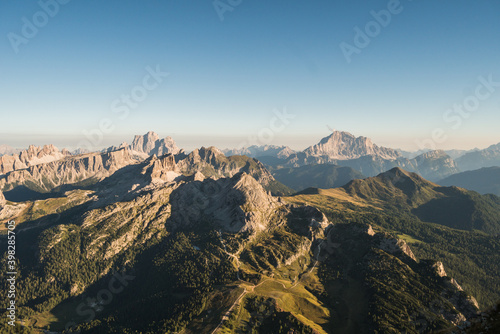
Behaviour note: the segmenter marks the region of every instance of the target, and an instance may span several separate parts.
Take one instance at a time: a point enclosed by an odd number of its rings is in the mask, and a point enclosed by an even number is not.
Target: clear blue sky
[[[462,148],[483,147],[500,142],[500,86],[496,87],[467,117],[447,122],[442,119],[446,110],[474,95],[480,76],[500,82],[500,2],[451,0],[435,1],[402,0],[386,26],[372,32],[369,45],[352,54],[351,63],[347,62],[339,44],[344,42],[354,46],[355,27],[365,30],[367,24],[374,19],[370,12],[388,9],[389,1],[268,1],[232,0],[232,11],[224,11],[222,21],[211,1],[122,1],[73,0],[61,5],[53,17],[42,13],[38,1],[0,1],[0,79],[1,102],[0,144],[22,147],[32,144],[52,143],[72,148],[85,137],[82,131],[93,131],[104,118],[112,122],[113,130],[103,135],[100,147],[130,141],[133,135],[153,130],[161,136],[171,135],[180,146],[189,149],[205,145],[233,147],[245,142],[256,143],[288,144],[294,148],[305,148],[328,134],[328,127],[370,137],[379,144],[413,150],[418,148],[414,141],[430,138],[434,129],[441,128],[447,139],[435,143],[439,148]],[[125,116],[113,111],[112,103],[141,85],[149,67],[157,67],[170,74]],[[296,116],[283,128],[277,125],[270,142],[264,134],[274,116],[273,110],[284,110]],[[36,34],[25,27],[27,21],[40,26]]]

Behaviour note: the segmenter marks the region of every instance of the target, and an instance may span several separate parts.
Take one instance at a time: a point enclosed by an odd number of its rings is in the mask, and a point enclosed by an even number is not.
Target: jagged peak
[[[320,143],[324,143],[335,139],[338,138],[348,137],[349,138],[356,138],[354,135],[348,132],[344,131],[333,131],[331,134],[321,139]],[[365,137],[357,137],[360,138],[367,138]]]
[[[150,131],[143,135],[135,135],[131,145],[128,147],[132,150],[140,153],[144,153],[148,155],[156,154],[157,155],[163,155],[169,153],[177,154],[180,151],[172,137],[168,136],[164,138],[160,139],[159,135],[152,131]]]
[[[371,139],[363,136],[357,137],[348,132],[342,131],[333,131],[329,136],[322,138],[318,144],[309,147],[302,152],[312,156],[327,156],[331,159],[340,160],[346,160],[359,158],[365,156],[376,156],[385,159],[394,160],[400,157],[400,153],[395,150],[390,148],[380,147],[374,144]]]
[[[203,158],[210,156],[225,156],[223,152],[219,149],[214,146],[209,146],[211,147],[202,147],[198,149],[193,150],[189,155],[192,156],[199,156]]]

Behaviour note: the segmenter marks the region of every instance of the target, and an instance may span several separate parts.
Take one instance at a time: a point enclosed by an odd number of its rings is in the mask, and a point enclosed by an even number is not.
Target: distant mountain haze
[[[486,167],[480,169],[458,173],[450,176],[439,181],[438,183],[445,186],[456,186],[476,191],[482,194],[494,194],[500,197],[500,167]]]

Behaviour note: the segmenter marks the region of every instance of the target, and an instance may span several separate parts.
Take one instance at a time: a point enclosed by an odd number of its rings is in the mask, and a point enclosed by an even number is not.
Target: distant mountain
[[[396,150],[378,146],[371,141],[371,139],[364,137],[357,137],[347,132],[334,131],[332,134],[322,139],[318,144],[311,146],[304,150],[304,153],[311,156],[326,156],[333,160],[347,160],[354,159],[369,155],[380,157],[381,159],[394,160],[401,156]]]
[[[418,156],[427,152],[432,151],[429,149],[423,149],[415,151],[409,151],[398,149],[395,150],[399,153],[400,153],[400,155],[408,159],[412,159]]]
[[[476,191],[482,194],[494,194],[500,197],[500,167],[487,167],[476,170],[463,172],[452,175],[438,182],[440,185],[447,186],[456,186]]]
[[[350,167],[367,176],[374,176],[395,167],[400,167],[410,171],[419,173],[424,177],[433,181],[437,181],[445,177],[459,172],[455,162],[441,150],[425,152],[424,153],[412,159],[401,157],[394,159],[386,159],[377,155],[367,155],[352,159],[342,160],[331,159],[329,156],[311,156],[304,152],[300,152],[292,154],[286,159],[262,159],[263,162],[269,165],[274,169],[281,167],[298,167],[307,165],[322,164],[331,164],[341,166]]]
[[[486,149],[470,152],[456,159],[457,164],[461,171],[474,170],[479,169],[485,167],[500,166],[500,143],[492,145]]]
[[[38,147],[31,144],[28,149],[20,151],[18,154],[10,155],[4,155],[0,157],[0,175],[5,174],[11,171],[28,168],[29,167],[58,160],[70,155],[70,152],[65,149],[61,151],[53,145],[46,145],[42,147]]]
[[[283,146],[267,145],[262,146],[252,145],[252,146],[239,149],[227,149],[223,150],[226,156],[239,155],[245,155],[253,158],[266,157],[272,157],[281,159],[285,159],[292,154],[296,152],[287,146]]]
[[[159,136],[154,132],[151,131],[146,134],[142,136],[136,135],[133,140],[132,144],[130,146],[131,150],[151,155],[155,154],[155,155],[159,156],[170,153],[177,154],[180,150],[177,146],[174,140],[169,136],[160,140]]]
[[[446,154],[448,154],[452,159],[456,159],[468,153],[479,151],[479,149],[475,148],[474,149],[468,150],[453,149],[449,150],[445,150]]]
[[[411,159],[403,157],[398,150],[377,146],[367,137],[357,137],[347,132],[334,131],[332,134],[322,139],[318,144],[311,146],[303,151],[287,154],[285,158],[265,156],[257,158],[265,164],[275,169],[286,167],[292,168],[310,165],[327,164],[350,167],[367,176],[375,176],[394,167],[400,167],[410,171],[416,172],[428,179],[436,181],[460,171],[455,162],[443,150],[427,151]]]
[[[389,206],[394,207],[404,208],[416,216],[422,221],[435,223],[458,229],[469,230],[473,229],[495,234],[500,232],[500,198],[495,196],[487,196],[456,187],[443,187],[426,180],[417,174],[408,172],[399,168],[395,168],[377,176],[361,180],[354,180],[338,189],[352,197],[372,205],[378,205],[375,203],[384,203]]]
[[[453,174],[460,172],[456,163],[444,150],[434,150],[422,154],[410,160],[410,163],[401,167],[418,173],[429,180],[436,181]]]
[[[404,157],[410,159],[412,159],[418,156],[428,152],[432,150],[428,149],[423,149],[415,151],[407,151],[398,149],[397,151]],[[467,153],[476,151],[479,149],[466,150],[452,149],[450,150],[444,150],[445,153],[453,159],[456,159]]]
[[[169,153],[174,154],[180,153],[182,150],[178,148],[174,140],[169,136],[161,140],[156,132],[150,131],[144,135],[135,135],[130,145],[125,142],[122,143],[118,146],[111,146],[100,151],[105,153],[112,152],[122,148],[128,148],[131,155],[138,159],[146,159],[151,155],[161,156]],[[91,153],[85,150],[81,150],[79,151],[75,151],[75,153]]]
[[[216,178],[225,177],[231,177],[236,174],[241,172],[245,172],[251,175],[269,191],[277,195],[291,194],[293,191],[276,180],[261,162],[253,158],[238,155],[226,157],[222,151],[214,147],[202,148],[194,150],[187,155],[180,153],[176,155],[176,159],[181,170],[186,174],[193,174],[197,172],[202,173],[207,178],[212,177]]]
[[[309,187],[328,188],[340,187],[352,180],[365,178],[365,176],[352,168],[327,164],[321,164],[317,165],[306,165],[304,166],[291,168],[287,167],[278,169],[272,172],[273,176],[280,182],[289,187],[297,191],[300,191]]]
[[[21,149],[17,149],[10,147],[12,146],[6,145],[0,145],[0,156],[7,155],[13,155],[17,154],[21,152]]]

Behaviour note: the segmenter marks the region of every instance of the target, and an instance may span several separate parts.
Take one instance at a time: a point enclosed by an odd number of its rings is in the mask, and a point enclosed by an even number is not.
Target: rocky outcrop
[[[223,152],[215,147],[202,148],[193,150],[190,154],[181,158],[182,154],[177,155],[178,165],[181,171],[185,174],[193,174],[200,171],[205,177],[219,178],[224,177],[231,177],[241,172],[244,172],[251,175],[261,184],[266,186],[273,182],[277,182],[274,178],[261,162],[255,159],[243,156],[234,156],[226,157]]]
[[[222,178],[217,180],[209,179],[199,182],[190,182],[182,185],[171,194],[172,216],[166,224],[175,228],[210,223],[225,231],[234,233],[239,232],[247,232],[254,233],[265,230],[269,223],[269,218],[279,204],[277,199],[272,197],[253,177],[245,173],[240,173],[230,178]]]
[[[467,153],[460,157],[456,160],[459,167],[461,171],[474,170],[486,167],[500,166],[500,143],[492,145],[485,149],[471,152]]]
[[[378,247],[383,250],[391,254],[403,253],[414,261],[418,261],[417,260],[410,247],[404,240],[400,239],[392,238],[387,236],[383,236],[385,237],[380,238],[380,242],[378,243]]]
[[[347,132],[334,131],[332,134],[322,139],[318,144],[311,146],[304,151],[307,155],[316,156],[328,156],[330,159],[343,160],[355,159],[363,156],[370,155],[378,156],[384,159],[394,160],[400,157],[400,155],[396,150],[378,146],[372,142],[368,137],[356,137]]]
[[[133,140],[133,141],[129,148],[133,151],[144,153],[148,155],[154,155],[161,156],[169,153],[174,154],[179,153],[180,149],[176,145],[175,141],[171,137],[167,137],[160,140],[159,136],[154,132],[151,131],[146,134],[142,136],[136,135]]]
[[[61,185],[66,185],[81,182],[90,179],[99,180],[108,176],[117,170],[136,161],[131,158],[127,148],[108,153],[91,153],[42,164],[32,166],[26,169],[13,171],[0,178],[0,189],[4,191],[10,190],[19,185],[26,185],[30,189],[42,192],[49,191]]]
[[[447,314],[449,315],[444,317],[446,318],[456,325],[460,324],[460,323],[477,315],[479,308],[479,306],[475,298],[465,293],[462,288],[455,279],[448,276],[441,261],[427,261],[434,272],[434,274],[441,278],[444,283],[445,289],[443,289],[442,295],[446,297],[449,302],[461,313],[457,314]]]
[[[41,148],[31,145],[28,149],[22,151],[16,155],[5,155],[0,157],[0,175],[16,170],[28,168],[28,167],[59,160],[67,156],[72,155],[66,150],[60,151],[53,145],[46,145]]]
[[[176,164],[174,155],[168,154],[157,158],[155,154],[152,157],[145,161],[145,166],[143,169],[142,174],[148,174],[153,182],[158,181],[170,182],[174,180],[180,176],[180,170]]]

